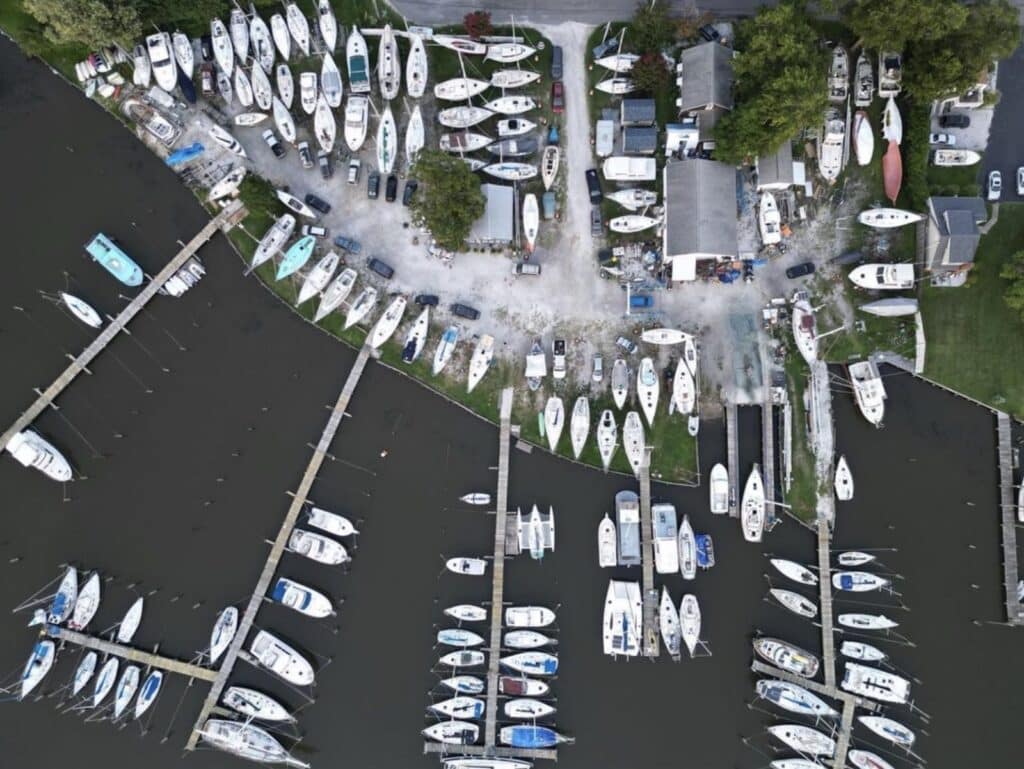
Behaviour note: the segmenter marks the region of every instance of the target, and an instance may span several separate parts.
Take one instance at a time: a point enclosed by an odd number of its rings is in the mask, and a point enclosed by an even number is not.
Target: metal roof
[[[623,129],[623,135],[622,152],[627,153],[650,154],[656,151],[658,144],[658,129],[653,126],[628,126]]]
[[[668,163],[664,170],[664,203],[665,207],[664,254],[666,258],[687,255],[696,255],[700,258],[735,257],[737,253],[736,171],[733,167],[716,161],[696,159]]]
[[[622,100],[620,117],[622,124],[653,124],[656,119],[656,109],[654,99],[648,98],[626,98]]]
[[[514,235],[514,192],[511,186],[492,184],[482,184],[480,188],[486,199],[484,215],[474,223],[467,239],[471,242],[512,242]]]
[[[682,80],[678,105],[681,112],[706,109],[717,106],[726,109],[733,109],[732,85],[733,81],[732,50],[719,43],[707,42],[682,50],[680,55],[681,73]]]

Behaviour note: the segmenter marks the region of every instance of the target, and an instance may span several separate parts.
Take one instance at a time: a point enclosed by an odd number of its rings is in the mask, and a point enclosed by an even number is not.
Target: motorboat
[[[514,117],[497,121],[497,134],[499,138],[505,138],[523,135],[531,132],[537,127],[537,123],[521,117]]]
[[[624,95],[633,92],[637,87],[635,83],[631,78],[621,77],[613,77],[601,81],[595,84],[595,88],[607,94],[614,95]]]
[[[514,725],[502,727],[499,732],[499,741],[503,744],[518,748],[535,749],[550,748],[562,743],[571,743],[572,739],[564,736],[547,727],[532,725]]]
[[[441,337],[435,350],[432,365],[432,374],[437,377],[444,369],[452,357],[457,347],[460,335],[458,327],[453,325],[446,328]]]
[[[873,132],[868,115],[863,111],[857,111],[854,116],[851,134],[854,151],[859,166],[869,166],[873,157],[875,140]]]
[[[849,364],[848,371],[856,402],[860,411],[866,420],[877,427],[881,425],[885,410],[886,391],[876,364],[871,359]],[[843,564],[847,565],[859,565],[857,564]]]
[[[117,676],[119,668],[119,660],[115,657],[108,658],[97,675],[94,687],[92,699],[92,706],[97,707],[107,696],[114,687],[117,681]]]
[[[463,494],[459,500],[467,504],[480,506],[490,504],[491,498],[491,494],[480,492]]]
[[[832,584],[835,589],[852,592],[867,592],[888,587],[891,584],[889,580],[872,573],[863,571],[840,571],[832,574]]]
[[[296,218],[289,214],[284,214],[269,228],[260,241],[254,253],[251,269],[255,269],[275,256],[291,236],[296,226]]]
[[[641,543],[639,498],[637,494],[630,490],[624,490],[617,493],[615,497],[615,510],[617,534],[617,556],[618,564],[622,566],[633,566],[641,564]]]
[[[519,62],[535,54],[537,49],[523,43],[511,42],[506,43],[492,44],[487,46],[485,59],[505,64],[510,64]]]
[[[336,271],[340,258],[333,250],[320,259],[311,271],[307,274],[296,299],[296,306],[299,306],[324,290]]]
[[[445,609],[444,614],[460,621],[479,622],[486,621],[488,614],[487,610],[482,607],[470,604],[459,604]]]
[[[204,741],[214,747],[244,759],[261,763],[278,763],[299,769],[308,769],[309,765],[292,757],[270,733],[250,722],[240,722],[218,719],[208,719],[198,733]]]
[[[294,80],[290,68],[285,62],[278,65],[275,71],[275,79],[280,99],[284,106],[290,110],[293,106],[294,94]]]
[[[378,49],[378,78],[381,94],[384,99],[389,101],[397,97],[401,82],[401,65],[399,49],[395,36],[390,24],[385,24],[381,36]]]
[[[781,742],[802,754],[816,756],[820,755],[831,756],[835,753],[835,740],[821,732],[810,727],[798,724],[780,724],[767,727],[769,733]]]
[[[846,144],[846,127],[845,118],[836,107],[830,107],[825,111],[823,138],[819,145],[818,156],[818,165],[821,176],[830,184],[834,183],[842,170],[844,161],[844,151]]]
[[[590,416],[589,401],[586,396],[579,396],[575,401],[570,422],[570,437],[574,457],[578,460],[586,443],[590,428]]]
[[[371,92],[368,50],[365,39],[357,27],[353,26],[346,41],[346,61],[350,89],[353,93],[360,94]]]
[[[231,10],[229,17],[228,27],[234,53],[240,63],[244,64],[248,57],[248,52],[250,40],[249,29],[249,24],[245,14],[240,7],[237,6]]]
[[[319,92],[318,89],[318,75],[314,72],[302,72],[299,76],[299,87],[300,105],[303,111],[308,115],[312,115],[315,110]]]
[[[545,646],[555,645],[557,642],[548,636],[533,630],[517,630],[506,633],[503,639],[504,646],[510,649],[523,650],[528,650],[541,648]]]
[[[148,88],[150,84],[152,76],[152,70],[151,65],[146,47],[141,44],[137,44],[132,50],[133,78],[133,83],[142,88]]]
[[[853,498],[854,492],[854,483],[849,465],[844,455],[841,455],[836,463],[834,478],[834,490],[837,497],[840,501],[848,501]]]
[[[598,450],[604,469],[607,473],[617,446],[618,431],[613,412],[609,409],[605,409],[602,413],[598,423],[596,435]]]
[[[402,349],[402,362],[411,363],[418,359],[424,348],[429,328],[429,307],[425,307],[410,328]]]
[[[220,126],[215,124],[211,124],[208,130],[209,134],[217,144],[232,153],[243,158],[247,157],[246,151],[234,136]]]
[[[462,675],[447,678],[440,681],[440,684],[454,691],[467,694],[482,694],[485,690],[485,685],[483,680],[474,676]]]
[[[787,559],[773,558],[770,561],[771,565],[784,576],[791,580],[807,586],[813,586],[818,584],[818,578],[811,570],[799,563]]]
[[[817,616],[818,608],[816,604],[806,597],[799,593],[785,589],[773,588],[768,591],[782,606],[796,614],[802,616],[809,618],[813,618]]]
[[[634,473],[639,477],[640,469],[643,462],[645,446],[645,432],[640,416],[636,411],[629,411],[626,416],[623,427],[623,445],[626,456]]]
[[[680,602],[679,615],[682,639],[692,659],[699,640],[702,621],[701,611],[696,596],[692,594],[685,594]]]
[[[813,678],[817,674],[820,664],[816,656],[794,645],[778,639],[767,637],[759,637],[754,639],[752,643],[754,651],[765,660],[782,670],[808,679]]]
[[[544,419],[545,431],[550,450],[556,453],[558,442],[564,427],[564,407],[561,398],[552,395],[547,402],[544,411]]]
[[[312,588],[284,577],[278,577],[270,591],[270,598],[274,601],[305,615],[315,618],[323,618],[335,614],[329,597]]]
[[[691,414],[696,404],[695,380],[688,366],[682,360],[677,363],[673,379],[673,390],[670,405],[670,413],[673,406],[681,414]]]
[[[898,297],[896,298],[882,299],[859,306],[857,309],[879,317],[899,317],[913,315],[918,312],[918,303],[916,299],[909,297]]]
[[[498,686],[500,694],[514,696],[538,697],[547,695],[550,691],[549,683],[535,679],[531,679],[524,676],[499,676]]]
[[[152,670],[147,676],[140,687],[133,714],[134,719],[139,719],[151,708],[160,692],[164,678],[164,673],[159,670]]]
[[[626,189],[620,189],[605,195],[606,198],[615,202],[630,211],[639,211],[657,204],[658,196],[656,192],[640,188],[628,188]]]
[[[344,133],[347,146],[353,152],[358,151],[365,141],[368,129],[369,103],[367,97],[353,95],[348,98],[345,111]]]
[[[467,696],[457,696],[430,705],[428,709],[433,712],[438,713],[453,719],[478,719],[483,715],[485,708],[485,702],[479,698]]]
[[[534,71],[518,69],[500,69],[492,72],[490,76],[490,86],[502,89],[513,89],[520,88],[533,83],[540,79],[540,73]]]
[[[230,171],[210,188],[207,197],[208,202],[213,202],[234,194],[239,187],[246,176],[247,170],[243,165],[230,170]]]
[[[141,126],[155,139],[167,147],[172,147],[181,135],[182,127],[172,123],[154,107],[136,98],[127,98],[121,104],[121,110],[124,115]],[[230,81],[226,78],[218,78],[218,86],[227,83],[226,101],[230,101]]]
[[[894,142],[898,145],[901,144],[903,136],[903,126],[901,114],[894,98],[891,95],[888,99],[882,115],[882,136],[885,141],[890,142]]]
[[[177,85],[178,74],[170,35],[164,31],[149,35],[145,39],[148,55],[152,68],[152,74],[158,86],[168,93],[172,93]]]
[[[485,659],[484,652],[477,650],[457,650],[444,655],[439,660],[439,664],[443,666],[456,668],[461,667],[475,667],[483,664]]]
[[[826,718],[833,719],[839,717],[839,712],[830,706],[822,699],[813,693],[802,687],[787,681],[767,679],[762,679],[757,682],[755,689],[758,696],[787,711],[817,718]]]
[[[98,661],[98,655],[96,651],[89,651],[81,659],[72,680],[71,693],[72,697],[78,696],[81,691],[89,682],[95,673]]]
[[[359,323],[370,311],[375,306],[377,299],[377,290],[372,287],[367,287],[358,295],[356,299],[351,305],[346,317],[343,329],[347,329]]]
[[[278,265],[275,275],[275,280],[281,280],[288,277],[297,272],[308,262],[311,257],[316,244],[316,238],[307,234],[291,245]]]
[[[511,116],[520,115],[538,108],[539,104],[533,97],[525,95],[506,95],[490,101],[483,105],[483,109],[487,110],[491,113],[495,113],[507,116]]]
[[[728,472],[724,464],[718,463],[710,471],[709,483],[710,511],[714,514],[724,514],[728,512],[729,506],[729,483]]]
[[[295,144],[297,136],[295,124],[288,109],[279,98],[275,97],[272,102],[272,111],[275,123],[284,140],[291,144]]]
[[[846,567],[854,567],[864,565],[876,560],[876,556],[869,553],[858,551],[847,551],[839,554],[837,559],[840,565]]]
[[[606,594],[603,616],[603,653],[614,657],[620,655],[630,657],[640,655],[642,640],[642,601],[639,583],[622,581],[610,580]]]
[[[130,644],[134,637],[141,623],[144,607],[144,598],[140,596],[134,601],[125,614],[118,626],[116,634],[116,641],[121,644]]]
[[[853,629],[866,630],[887,630],[898,627],[898,623],[884,615],[874,615],[863,613],[842,613],[837,616],[837,620],[840,625]]]
[[[338,29],[337,20],[334,14],[330,0],[317,0],[317,19],[320,35],[328,51],[333,52],[336,48],[338,33]]]
[[[40,640],[34,646],[32,652],[23,669],[18,699],[23,700],[36,688],[52,667],[56,654],[56,648],[54,642],[50,640]]]
[[[854,78],[854,105],[858,107],[866,107],[870,105],[874,95],[875,85],[873,68],[871,62],[866,53],[862,50],[856,62]]]
[[[213,19],[210,23],[210,34],[214,57],[217,65],[220,70],[226,77],[230,78],[234,69],[234,56],[233,45],[227,27],[220,19]]]
[[[304,56],[309,56],[310,50],[310,32],[308,22],[302,12],[295,3],[287,3],[285,6],[287,25],[292,38]]]
[[[542,701],[530,698],[517,698],[505,702],[503,706],[503,712],[509,718],[529,720],[535,720],[551,716],[557,711],[555,707]]]
[[[128,705],[137,694],[141,676],[141,669],[135,665],[128,665],[124,669],[116,686],[113,713],[113,718],[118,719],[123,715]]]
[[[378,168],[381,174],[389,174],[393,171],[397,153],[398,143],[397,129],[391,107],[387,104],[379,121],[376,137],[376,156]]]
[[[429,68],[427,53],[421,35],[409,33],[410,45],[410,51],[406,63],[406,86],[408,95],[414,99],[421,98],[425,92]]]
[[[909,701],[911,684],[909,680],[893,673],[852,662],[846,662],[844,676],[840,684],[841,688],[851,693],[878,701],[899,704],[904,704]]]
[[[254,56],[266,74],[270,74],[273,68],[276,56],[274,44],[270,29],[267,24],[257,13],[254,6],[250,4],[250,12],[251,18],[249,27],[250,35],[250,43]]]
[[[71,465],[52,443],[33,430],[26,429],[21,432],[14,433],[13,437],[7,441],[6,450],[22,467],[33,467],[49,478],[62,482],[71,480],[73,475]]]
[[[612,218],[609,222],[609,229],[614,232],[627,234],[639,232],[656,226],[661,223],[661,219],[648,216],[632,214]]]
[[[677,537],[677,516],[675,507],[668,503],[657,503],[651,506],[654,559],[655,571],[660,574],[671,574],[680,571],[680,554]]]
[[[799,351],[810,366],[817,360],[818,343],[814,310],[806,298],[797,298],[792,305],[792,329],[794,340]]]
[[[539,208],[536,194],[530,193],[524,197],[522,209],[523,235],[526,242],[526,251],[532,253],[535,247],[537,235],[539,230]],[[516,140],[508,140],[513,142]]]
[[[894,769],[893,765],[879,756],[875,753],[868,751],[855,749],[848,752],[847,756],[850,763],[856,769]]]
[[[86,252],[120,282],[128,286],[132,287],[141,285],[144,275],[140,266],[133,260],[115,243],[107,236],[99,232],[85,247]],[[32,431],[26,430],[22,435],[35,435]],[[70,471],[67,478],[57,478],[57,480],[70,480]],[[32,440],[37,443],[43,439],[37,437],[38,441]],[[40,443],[39,448],[45,448]],[[53,453],[58,454],[54,448]]]
[[[325,536],[299,528],[294,528],[288,540],[288,550],[312,560],[327,565],[338,565],[350,560],[346,550],[342,544]]]
[[[414,165],[419,153],[423,149],[425,142],[425,128],[421,110],[419,105],[415,105],[413,109],[408,123],[406,129],[404,144],[407,164],[410,168]]]
[[[441,46],[465,55],[484,55],[487,51],[487,45],[481,42],[464,37],[449,35],[436,34],[432,37],[433,42]]]
[[[439,140],[439,146],[442,151],[454,153],[471,153],[488,146],[493,142],[492,138],[483,134],[466,131],[458,131],[458,132],[442,134]]]
[[[639,54],[631,53],[617,53],[619,52],[595,59],[594,64],[616,73],[626,73],[632,71],[635,64],[640,58]]]
[[[474,576],[479,576],[484,574],[486,570],[486,561],[480,558],[464,557],[450,558],[446,562],[446,568],[453,573]]]
[[[367,342],[372,349],[377,349],[392,336],[400,323],[406,309],[407,299],[403,294],[395,297],[374,325],[367,337]]]
[[[613,401],[617,409],[622,409],[629,393],[629,387],[628,364],[624,359],[619,358],[614,361],[611,376],[611,390]]]
[[[895,744],[908,749],[912,747],[916,739],[914,732],[901,723],[890,718],[878,716],[858,716],[858,721],[877,735]]]
[[[850,280],[859,287],[871,290],[907,290],[914,288],[914,265],[910,263],[893,264],[885,263],[870,263],[855,268],[849,275]]]
[[[781,218],[775,198],[771,192],[765,191],[761,196],[759,202],[759,228],[762,242],[764,246],[778,245],[782,240],[781,225]]]
[[[681,640],[681,633],[678,612],[667,589],[663,584],[659,608],[659,627],[661,636],[667,652],[674,660],[680,656]]]
[[[892,208],[873,208],[861,212],[857,218],[859,223],[878,229],[892,229],[919,222],[924,219],[923,215],[904,210]]]
[[[833,47],[831,62],[828,76],[829,100],[834,103],[845,104],[849,94],[849,56],[845,48],[841,44]]]
[[[494,337],[484,334],[478,341],[470,360],[467,381],[467,393],[471,393],[489,369],[493,354]]]
[[[230,686],[225,690],[222,701],[225,706],[246,717],[258,720],[278,723],[295,721],[295,717],[277,700],[263,692],[246,687],[238,686]]]
[[[932,154],[932,163],[937,166],[942,167],[968,166],[978,164],[981,160],[981,154],[975,151],[969,150],[945,149],[937,149]]]
[[[356,271],[351,268],[346,268],[323,290],[318,308],[314,316],[314,322],[318,322],[336,309],[349,295],[354,285],[357,275]]]
[[[239,613],[237,608],[233,606],[228,606],[219,613],[212,629],[209,654],[211,665],[215,663],[226,650],[236,635],[239,619]]]
[[[484,642],[484,638],[475,632],[460,628],[446,628],[438,631],[437,636],[437,643],[443,645],[466,648],[467,647],[481,646]]]
[[[538,174],[538,170],[536,166],[526,163],[508,161],[495,163],[484,166],[482,170],[486,173],[497,178],[509,181],[525,181],[533,178]]]
[[[549,608],[538,606],[518,606],[505,608],[505,626],[516,628],[537,628],[549,626],[555,621],[555,613]]]
[[[747,480],[744,489],[741,502],[741,520],[744,539],[749,542],[761,542],[765,520],[765,499],[763,483],[758,465],[755,463]]]
[[[531,391],[535,391],[539,389],[542,380],[547,374],[546,356],[539,339],[536,339],[532,344],[526,359],[525,377],[527,381],[528,387]]]
[[[490,83],[486,81],[467,77],[457,77],[435,84],[434,89],[435,98],[446,101],[464,101],[483,92],[490,87]]]
[[[882,171],[885,196],[895,205],[901,188],[903,174],[902,159],[898,144],[894,141],[889,141],[887,149],[882,159]]]
[[[314,679],[314,671],[312,666],[306,658],[279,638],[264,630],[260,630],[257,634],[250,646],[250,653],[261,665],[284,680],[297,686],[306,686],[312,684]]]
[[[678,567],[684,580],[692,580],[696,578],[697,564],[696,538],[688,516],[684,514],[679,528],[677,537]]]

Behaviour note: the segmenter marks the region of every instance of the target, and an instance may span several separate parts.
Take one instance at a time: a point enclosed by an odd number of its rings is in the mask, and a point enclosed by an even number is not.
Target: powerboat
[[[277,254],[291,236],[296,226],[296,218],[290,214],[284,214],[269,228],[260,241],[254,253],[251,269],[256,269]]]
[[[849,56],[845,48],[841,44],[833,47],[831,63],[828,76],[829,100],[834,103],[845,104],[849,94]]]
[[[561,398],[552,395],[547,402],[544,411],[544,419],[545,431],[550,450],[554,453],[557,451],[557,445],[564,427],[564,407]]]
[[[346,44],[346,62],[350,89],[353,93],[360,94],[369,93],[371,89],[368,50],[365,39],[354,25],[348,36]]]
[[[395,297],[374,325],[367,338],[367,342],[372,349],[378,349],[393,335],[401,321],[407,305],[407,299],[403,294]]]
[[[288,540],[288,550],[312,560],[327,565],[338,565],[350,560],[346,550],[342,544],[325,536],[299,528],[294,528]]]
[[[820,664],[818,659],[815,655],[787,642],[768,637],[759,637],[754,639],[752,643],[754,651],[762,658],[784,671],[809,679],[814,678],[818,671]]]
[[[864,630],[887,630],[898,627],[898,623],[884,615],[874,615],[863,613],[843,613],[838,615],[836,619],[840,625],[853,629]]]
[[[102,266],[116,279],[125,285],[132,287],[141,285],[144,275],[141,267],[107,236],[102,233],[98,233],[85,246],[86,251],[92,259],[96,261]]]
[[[598,546],[599,566],[603,568],[614,568],[617,564],[617,539],[615,525],[607,513],[599,524],[598,531]]]
[[[448,559],[446,563],[446,568],[453,573],[474,576],[479,576],[484,574],[486,570],[486,560],[479,558],[460,557]]]
[[[55,481],[66,482],[71,480],[73,473],[70,465],[63,455],[51,444],[30,428],[14,435],[8,442],[5,447],[15,460],[25,467],[33,467]]]
[[[622,581],[610,580],[606,594],[603,618],[603,653],[614,657],[621,654],[628,657],[640,655],[642,639],[642,601],[639,583]]]
[[[696,578],[697,562],[696,539],[692,526],[689,521],[688,515],[684,514],[678,532],[677,540],[678,566],[684,580],[692,580]]]
[[[841,501],[848,501],[853,498],[854,492],[854,484],[851,471],[844,455],[841,455],[837,461],[834,476],[834,488],[837,498]]]
[[[681,633],[678,612],[667,589],[663,584],[659,608],[659,628],[663,642],[668,653],[674,659],[678,659],[680,655],[681,641]]]
[[[536,194],[530,193],[524,197],[522,208],[523,237],[526,242],[526,250],[531,254],[534,250],[539,229],[539,209]],[[507,145],[514,150],[517,140],[505,140],[499,143],[499,152],[502,147]],[[494,152],[494,145],[488,149]]]
[[[224,693],[222,700],[223,704],[241,715],[257,720],[273,722],[292,722],[296,720],[282,704],[272,697],[264,693],[247,687],[237,686],[230,686]]]
[[[284,577],[278,577],[271,590],[270,596],[272,600],[307,616],[315,618],[323,618],[334,614],[333,607],[329,598],[319,591],[300,583]]]
[[[154,703],[162,687],[164,677],[164,673],[159,670],[153,670],[147,676],[139,689],[139,693],[135,703],[134,714],[133,718],[138,719],[146,713]]]
[[[151,81],[152,72],[151,65],[146,47],[142,44],[138,44],[133,48],[131,57],[133,66],[133,83],[143,88],[148,88]]]
[[[975,151],[969,150],[945,149],[937,149],[932,155],[932,163],[937,166],[942,167],[968,166],[978,164],[981,160],[981,154]]]
[[[598,424],[596,437],[599,453],[605,472],[608,470],[617,446],[617,427],[613,413],[609,408],[602,412]]]
[[[729,504],[729,487],[728,472],[725,466],[718,462],[710,471],[709,482],[710,510],[714,514],[724,514],[728,512]]]
[[[866,53],[862,50],[856,62],[854,78],[854,105],[858,107],[866,107],[870,105],[874,96],[875,85],[873,67]]]
[[[858,287],[870,290],[908,290],[913,288],[915,283],[914,268],[913,263],[888,264],[872,263],[859,266],[850,272],[848,278]]]
[[[613,401],[617,409],[621,410],[624,406],[629,392],[629,387],[628,364],[624,359],[619,358],[614,361],[611,376],[611,390]]]
[[[885,410],[885,402],[887,395],[882,379],[876,364],[871,359],[849,364],[848,372],[855,399],[859,409],[866,420],[877,427],[881,425]],[[857,564],[843,564],[847,565],[859,565]]]
[[[589,401],[586,396],[579,396],[575,401],[570,422],[570,435],[574,458],[579,459],[590,431],[590,416]]]
[[[773,558],[770,561],[771,565],[784,576],[791,580],[807,586],[813,586],[818,584],[818,577],[808,568],[796,562],[787,559]]]
[[[615,497],[615,504],[618,552],[618,564],[622,566],[635,566],[641,564],[641,543],[639,497],[636,493],[630,490],[624,490],[617,493]]]
[[[857,716],[858,720],[866,727],[879,736],[897,745],[910,749],[913,745],[916,739],[914,732],[901,723],[889,718],[878,716]]]
[[[836,745],[835,740],[821,732],[810,727],[798,724],[780,724],[767,727],[769,733],[781,742],[802,754],[816,756],[821,755],[830,756],[834,754]]]
[[[313,667],[306,658],[279,638],[264,630],[260,630],[250,646],[250,653],[262,666],[286,681],[297,686],[304,686],[311,685],[314,680],[314,674]]]
[[[899,704],[904,704],[909,701],[911,684],[909,680],[893,673],[852,662],[846,662],[844,676],[840,684],[843,689],[854,694],[878,701]]]
[[[406,63],[406,86],[409,97],[415,99],[421,98],[424,94],[428,77],[429,65],[425,47],[421,35],[409,33],[410,43],[410,51]]]
[[[787,711],[817,718],[826,718],[833,719],[839,717],[839,712],[830,706],[821,698],[804,688],[788,681],[767,679],[762,679],[757,682],[755,689],[758,696]]]
[[[388,101],[397,97],[401,82],[401,65],[399,49],[395,36],[390,24],[385,24],[380,40],[378,50],[378,79],[382,97]]]
[[[144,607],[144,598],[140,596],[134,601],[125,614],[118,626],[116,634],[116,639],[118,643],[127,645],[131,643],[141,623]]]
[[[641,360],[637,378],[637,395],[643,412],[649,425],[653,426],[660,392],[660,383],[652,358],[646,357]]]
[[[816,604],[806,597],[799,593],[793,591],[777,588],[773,588],[768,591],[782,606],[796,614],[802,616],[809,618],[813,618],[817,616],[818,608]]]
[[[846,144],[846,124],[845,119],[838,109],[831,107],[826,110],[824,124],[824,137],[819,146],[818,165],[821,176],[830,184],[834,183],[842,170],[844,161],[843,157]]]
[[[444,614],[460,621],[478,622],[485,621],[489,613],[482,607],[470,604],[459,604],[445,609]]]
[[[679,616],[682,639],[692,659],[697,644],[698,644],[702,621],[701,611],[696,596],[692,594],[685,594],[680,601]]]
[[[464,648],[478,646],[484,644],[484,638],[477,633],[461,628],[445,628],[438,631],[436,638],[437,638],[437,644]]]
[[[759,229],[763,245],[768,246],[775,245],[781,242],[782,237],[781,228],[781,217],[773,194],[767,191],[761,194],[759,205]]]
[[[208,719],[199,732],[204,741],[214,747],[244,759],[261,763],[277,763],[300,769],[308,769],[309,765],[292,757],[276,739],[269,733],[260,727],[248,722],[243,723],[220,719]]]
[[[527,381],[528,387],[531,391],[535,391],[539,389],[542,380],[547,374],[547,369],[546,356],[542,347],[539,338],[532,343],[532,345],[526,359],[525,377]]]
[[[518,606],[505,608],[505,625],[514,628],[534,628],[545,627],[552,624],[555,620],[555,613],[549,608],[538,606]]]
[[[745,485],[741,503],[741,520],[744,539],[749,542],[760,542],[763,534],[765,514],[765,499],[763,483],[759,470],[759,466],[755,463]]]
[[[23,700],[36,688],[52,667],[56,654],[56,650],[54,642],[50,640],[41,640],[36,643],[22,673],[18,699]]]
[[[147,36],[145,40],[148,54],[152,69],[152,74],[158,86],[168,93],[172,93],[177,85],[178,74],[170,35],[164,31]]]
[[[318,322],[338,308],[351,292],[357,277],[356,271],[351,268],[346,268],[324,289],[321,295],[321,299],[314,317],[314,322]]]
[[[891,584],[889,580],[869,572],[859,571],[840,571],[832,574],[832,584],[835,589],[852,592],[867,592],[884,588]]]
[[[460,334],[457,326],[452,325],[445,329],[439,341],[434,354],[432,365],[432,374],[437,377],[444,369],[452,357],[457,346]]]
[[[680,568],[680,551],[677,545],[677,516],[675,507],[668,503],[655,503],[651,508],[653,531],[653,544],[655,571],[660,574],[670,574],[678,572]]]
[[[489,369],[493,354],[494,337],[484,334],[478,341],[470,361],[467,379],[467,393],[471,393]]]
[[[210,651],[209,652],[211,665],[216,662],[227,649],[237,632],[239,617],[238,609],[232,605],[221,611],[218,615],[211,633]]]
[[[239,141],[230,133],[216,124],[211,124],[207,132],[215,142],[228,151],[242,158],[247,157],[246,151]]]
[[[479,698],[467,696],[457,696],[430,705],[428,709],[434,713],[438,713],[453,719],[478,719],[483,715],[485,708],[485,702]]]
[[[626,416],[623,428],[623,438],[624,450],[635,475],[639,476],[640,470],[643,460],[645,445],[645,435],[644,428],[639,415],[636,411],[629,411]]]
[[[314,267],[306,276],[296,299],[296,306],[299,306],[324,290],[336,271],[340,258],[333,250],[321,258]]]
[[[248,173],[244,166],[239,166],[232,169],[226,174],[209,189],[207,200],[209,202],[214,202],[235,193]],[[266,117],[261,114],[261,118]],[[253,113],[243,113],[246,114],[255,114]]]

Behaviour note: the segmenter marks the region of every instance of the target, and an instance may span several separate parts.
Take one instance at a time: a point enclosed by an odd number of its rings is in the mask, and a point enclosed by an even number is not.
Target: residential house
[[[732,95],[733,75],[732,61],[734,53],[731,49],[717,42],[705,42],[681,51],[678,67],[679,75],[677,79],[680,90],[676,103],[680,114],[695,112],[724,112],[732,109],[734,104]]]
[[[979,226],[987,220],[988,214],[985,202],[979,197],[930,197],[927,202],[928,215],[925,242],[925,268],[935,277],[940,279],[935,283],[953,286],[964,285],[966,274],[972,267],[981,235]]]

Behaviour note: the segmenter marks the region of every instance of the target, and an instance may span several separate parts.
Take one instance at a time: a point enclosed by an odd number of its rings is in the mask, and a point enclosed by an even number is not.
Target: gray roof
[[[511,186],[492,184],[482,184],[480,188],[486,199],[486,204],[483,216],[474,223],[468,238],[469,242],[485,243],[490,242],[512,242],[514,235],[513,229],[514,219],[514,192]]]
[[[756,164],[758,179],[758,187],[789,186],[794,183],[792,143],[786,140],[776,153],[766,157],[757,157]]]
[[[656,108],[654,99],[648,98],[626,98],[622,100],[621,109],[621,120],[624,124],[628,123],[641,124],[651,124],[655,122],[656,116]]]
[[[714,256],[735,256],[737,252],[736,172],[733,167],[720,162],[700,159],[691,159],[669,163],[664,170],[664,193],[665,215],[664,256],[669,257],[691,254]]]
[[[658,144],[658,131],[656,127],[650,126],[628,126],[623,129],[623,140],[622,149],[625,154],[650,154],[656,151]]]
[[[680,61],[682,67],[682,79],[679,103],[680,112],[705,109],[714,106],[729,109],[733,107],[732,87],[733,81],[732,50],[719,43],[707,42],[681,50]]]
[[[978,225],[984,222],[988,217],[987,209],[984,201],[978,197],[931,197],[928,202],[930,219],[929,263],[932,268],[955,267],[972,263],[981,235]]]

